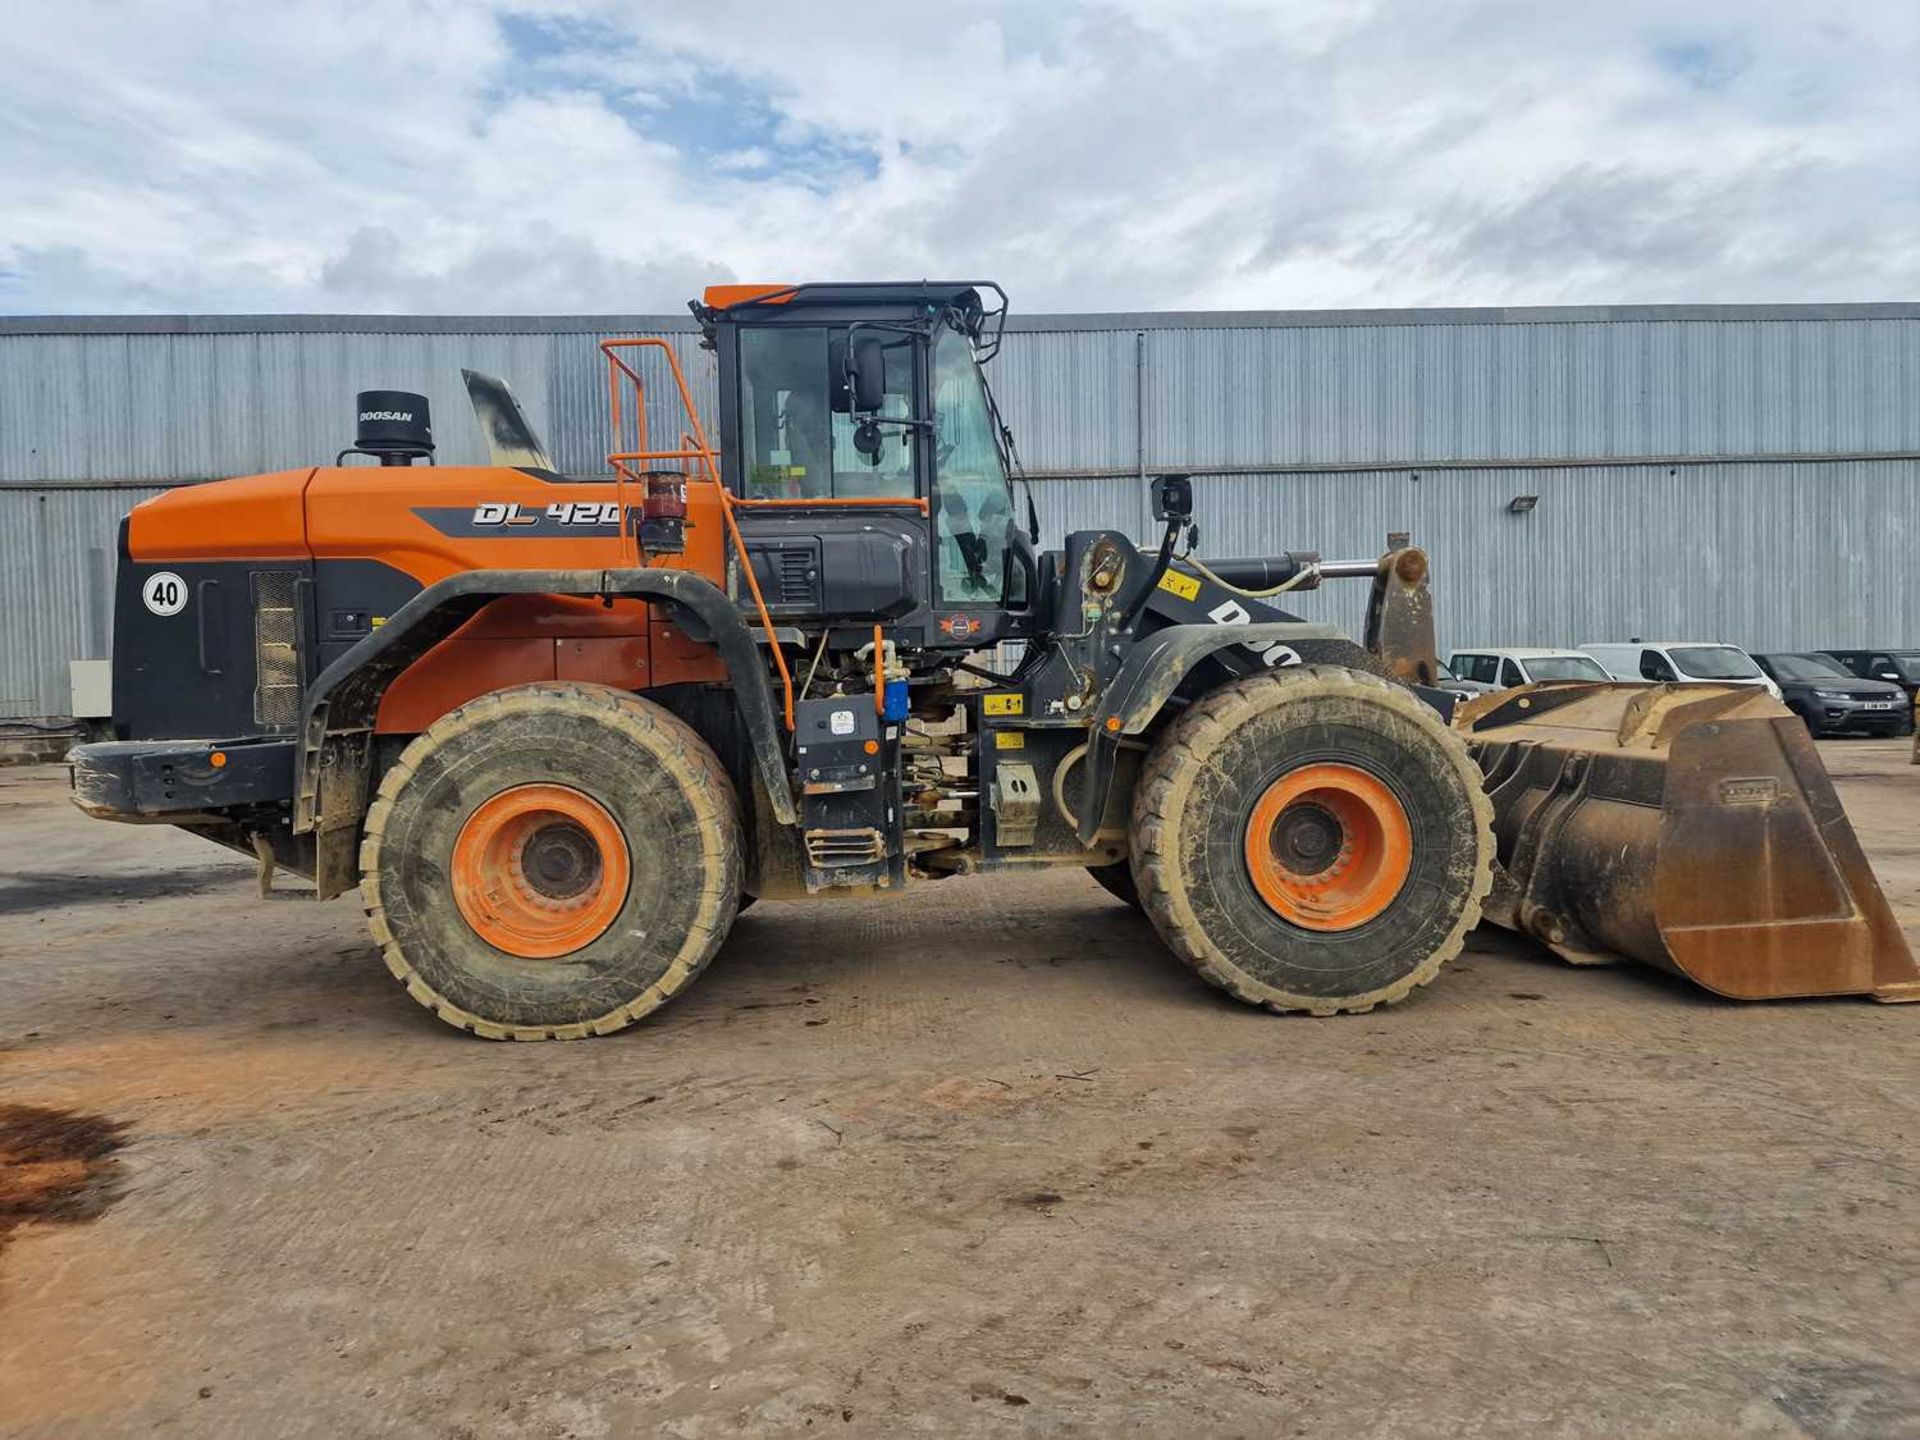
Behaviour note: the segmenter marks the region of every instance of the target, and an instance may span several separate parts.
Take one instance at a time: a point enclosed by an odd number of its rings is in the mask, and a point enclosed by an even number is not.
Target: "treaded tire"
[[[691,982],[722,944],[739,906],[743,834],[736,792],[714,752],[686,723],[650,701],[606,686],[546,683],[493,692],[453,710],[410,743],[383,779],[367,817],[360,857],[362,902],[388,967],[415,999],[449,1024],[495,1040],[572,1039],[617,1032],[657,1008]],[[454,840],[477,805],[508,788],[535,783],[571,786],[604,807],[626,840],[631,875],[622,909],[602,933],[574,952],[555,959],[524,959],[493,947],[468,924],[454,897],[450,872]]]
[[[1087,873],[1103,888],[1118,899],[1137,910],[1143,909],[1142,904],[1129,862],[1125,860],[1106,865],[1086,867]]]
[[[1460,951],[1491,886],[1494,855],[1492,808],[1466,746],[1414,694],[1379,677],[1339,667],[1290,667],[1237,681],[1201,699],[1180,715],[1150,751],[1136,786],[1131,822],[1132,870],[1147,914],[1171,949],[1205,978],[1243,1001],[1279,1011],[1358,1013],[1402,999]],[[1245,853],[1246,826],[1259,797],[1280,775],[1323,761],[1363,769],[1391,789],[1411,824],[1413,840],[1408,876],[1383,912],[1350,930],[1305,930],[1280,917],[1256,891]]]

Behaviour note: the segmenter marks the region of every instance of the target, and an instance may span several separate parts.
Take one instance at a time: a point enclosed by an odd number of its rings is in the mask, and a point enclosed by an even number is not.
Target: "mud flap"
[[[1549,683],[1482,697],[1463,707],[1455,718],[1481,768],[1494,810],[1498,868],[1485,916],[1538,939],[1574,964],[1629,958],[1677,973],[1722,996],[1747,999],[1863,993],[1884,1001],[1920,1001],[1920,973],[1802,722],[1756,687]]]

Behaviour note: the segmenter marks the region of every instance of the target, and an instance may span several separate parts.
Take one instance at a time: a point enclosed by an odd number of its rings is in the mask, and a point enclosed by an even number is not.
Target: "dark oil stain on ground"
[[[124,1145],[122,1124],[92,1114],[17,1104],[0,1104],[0,1249],[4,1248],[16,1228],[30,1221],[77,1222],[95,1219],[119,1199],[121,1188],[117,1151]]]
[[[21,873],[0,881],[0,916],[63,908],[71,905],[172,897],[196,893],[226,882],[237,882],[248,878],[247,872],[228,865],[184,870],[180,869],[101,874]]]

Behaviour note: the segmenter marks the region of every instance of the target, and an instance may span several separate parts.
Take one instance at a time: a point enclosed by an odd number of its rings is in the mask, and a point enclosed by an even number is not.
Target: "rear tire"
[[[414,740],[386,774],[367,817],[361,852],[363,904],[388,966],[413,997],[451,1025],[494,1039],[572,1039],[622,1030],[685,988],[718,950],[739,907],[742,847],[738,798],[716,755],[686,723],[646,699],[599,685],[540,684],[486,694],[451,712]]]
[[[1148,756],[1135,791],[1131,833],[1133,872],[1146,912],[1170,948],[1203,976],[1243,1001],[1279,1011],[1359,1013],[1403,998],[1459,952],[1491,886],[1494,849],[1491,806],[1466,746],[1413,694],[1375,675],[1336,667],[1292,667],[1232,683],[1189,707],[1161,737]]]

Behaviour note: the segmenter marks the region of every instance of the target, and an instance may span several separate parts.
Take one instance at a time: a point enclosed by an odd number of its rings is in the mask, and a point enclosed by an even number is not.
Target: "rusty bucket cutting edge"
[[[1538,939],[1576,965],[1631,958],[1681,975],[1722,996],[1744,999],[1860,994],[1887,1002],[1920,1001],[1920,971],[1868,863],[1803,723],[1757,686],[1551,683],[1480,697],[1459,708],[1454,719],[1479,765],[1494,809],[1498,866],[1485,917]]]

